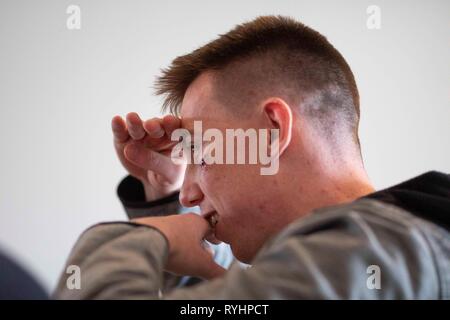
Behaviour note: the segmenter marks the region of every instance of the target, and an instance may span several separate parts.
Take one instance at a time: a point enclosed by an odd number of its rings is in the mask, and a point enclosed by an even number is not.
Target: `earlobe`
[[[278,154],[281,155],[290,143],[292,134],[292,129],[293,117],[292,112],[290,107],[283,99],[277,98],[270,98],[264,102],[264,112],[270,122],[272,127],[271,129],[278,129],[278,134],[274,134],[270,129],[270,145],[272,146],[278,137],[278,147],[279,149]]]

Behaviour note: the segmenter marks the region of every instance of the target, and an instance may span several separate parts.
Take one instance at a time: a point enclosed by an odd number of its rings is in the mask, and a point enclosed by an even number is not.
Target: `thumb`
[[[160,153],[145,147],[142,143],[134,142],[127,145],[124,150],[125,157],[131,162],[137,166],[146,170],[152,171],[162,176],[166,179],[171,182],[175,180],[178,175],[174,169],[174,165],[169,157],[165,156]]]

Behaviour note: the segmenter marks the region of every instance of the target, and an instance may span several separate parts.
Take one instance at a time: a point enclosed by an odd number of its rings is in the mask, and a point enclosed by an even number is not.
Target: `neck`
[[[348,170],[346,171],[342,170],[329,180],[329,184],[328,189],[331,197],[336,204],[350,202],[374,192],[375,190],[368,177],[364,170],[354,170],[352,171]]]
[[[261,244],[284,228],[290,223],[302,217],[309,215],[313,210],[325,207],[337,205],[350,202],[374,192],[374,189],[369,180],[364,170],[360,171],[347,171],[345,175],[341,172],[334,175],[322,172],[308,171],[307,175],[293,176],[292,172],[298,171],[298,167],[297,170],[290,170],[284,173],[284,178],[275,184],[284,186],[274,197],[279,201],[273,201],[267,205],[273,212],[274,219],[270,221],[270,227],[267,228],[267,232],[261,237]]]
[[[294,213],[290,220],[309,214],[312,210],[321,208],[350,202],[374,192],[375,190],[364,170],[337,170],[332,174],[328,171],[315,172],[312,170],[305,176],[298,177],[298,179],[289,179],[291,184],[286,190],[291,190],[285,199],[286,203],[289,203],[291,208],[290,212]]]

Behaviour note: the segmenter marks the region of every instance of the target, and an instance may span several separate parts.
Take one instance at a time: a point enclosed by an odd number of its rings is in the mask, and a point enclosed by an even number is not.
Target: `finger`
[[[187,213],[183,215],[183,218],[189,220],[190,222],[195,228],[198,232],[199,237],[199,241],[203,242],[203,239],[212,232],[211,226],[207,220],[198,214],[194,213]]]
[[[161,124],[161,120],[157,118],[153,118],[153,119],[148,120],[143,123],[143,126],[146,132],[148,133],[150,137],[155,138],[160,138],[164,136],[164,129],[163,129]]]
[[[137,113],[133,112],[129,113],[128,113],[126,117],[128,130],[131,137],[136,140],[140,140],[140,139],[144,138],[145,134],[146,134],[144,130],[142,121]]]
[[[205,279],[208,280],[224,275],[226,273],[226,269],[225,269],[216,263],[210,253],[207,249],[203,248],[202,251],[205,258],[201,260],[205,262],[200,265],[200,269],[199,271],[200,277]]]
[[[128,160],[137,166],[144,169],[155,172],[155,173],[160,175],[170,182],[172,182],[178,178],[178,172],[174,168],[174,164],[172,161],[172,159],[152,150],[147,148],[141,143],[134,142],[127,145],[124,150],[125,156]]]
[[[172,115],[166,115],[162,120],[162,125],[164,130],[165,130],[167,137],[169,137],[170,139],[172,132],[176,129],[181,128],[181,119],[176,117]]]
[[[122,117],[118,116],[114,116],[112,120],[111,125],[114,137],[114,139],[118,142],[122,143],[127,141],[129,137],[126,124]]]

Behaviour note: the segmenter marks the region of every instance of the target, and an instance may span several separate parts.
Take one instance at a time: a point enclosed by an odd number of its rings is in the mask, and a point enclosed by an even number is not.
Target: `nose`
[[[189,169],[190,165],[189,164],[186,170],[184,180],[180,192],[179,199],[181,204],[185,207],[193,207],[199,205],[203,199],[204,196],[199,186],[195,181],[193,172]]]

